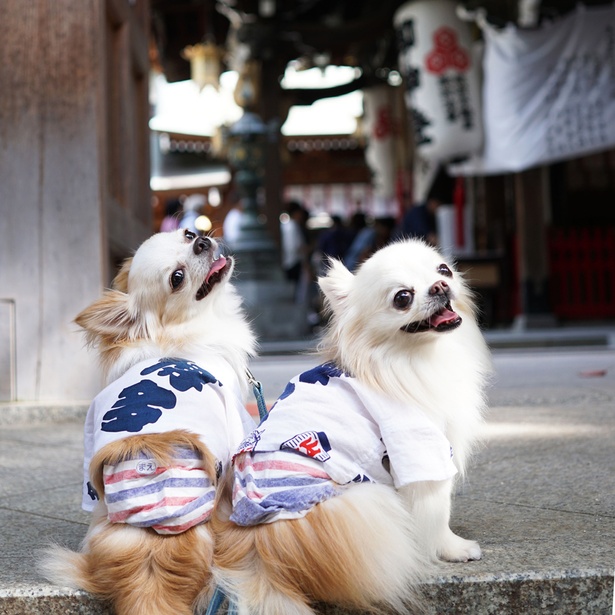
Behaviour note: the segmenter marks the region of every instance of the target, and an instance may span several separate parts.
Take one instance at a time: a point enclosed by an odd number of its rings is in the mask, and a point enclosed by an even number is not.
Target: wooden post
[[[519,290],[519,309],[514,324],[520,328],[527,328],[555,325],[555,319],[550,308],[548,255],[546,239],[546,232],[549,218],[550,196],[547,167],[538,167],[516,174],[514,178],[517,240],[517,263]]]
[[[14,306],[14,323],[0,323],[0,345],[11,342],[15,344],[14,387],[0,387],[11,392],[9,401],[58,401],[89,400],[103,382],[95,356],[85,350],[82,337],[73,323],[74,316],[100,294],[113,275],[111,255],[125,255],[151,232],[151,206],[149,200],[147,130],[147,38],[145,28],[137,29],[150,21],[148,0],[79,0],[28,0],[3,0],[0,24],[0,168],[0,298]],[[112,162],[117,151],[127,152],[120,174],[133,179],[119,181]],[[136,77],[130,91],[126,91],[127,75]],[[13,339],[6,341],[4,331],[10,331]],[[6,318],[9,310],[2,310],[0,317]]]

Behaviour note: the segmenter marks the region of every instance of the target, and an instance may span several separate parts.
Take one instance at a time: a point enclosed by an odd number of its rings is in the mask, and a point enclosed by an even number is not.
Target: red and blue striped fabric
[[[322,468],[323,464],[293,452],[280,451],[275,453],[263,453],[253,456],[249,453],[240,454],[234,461],[234,471],[233,512],[230,519],[239,525],[246,526],[272,522],[277,520],[302,517],[317,503],[325,500],[339,493],[340,488]]]
[[[113,466],[105,466],[103,472],[105,499],[109,521],[113,523],[124,523],[137,527],[150,527],[160,534],[177,534],[208,520],[211,515],[215,498],[215,486],[202,468],[202,461],[193,450],[178,450],[171,464],[167,467],[159,466],[153,459],[145,458],[130,459]]]

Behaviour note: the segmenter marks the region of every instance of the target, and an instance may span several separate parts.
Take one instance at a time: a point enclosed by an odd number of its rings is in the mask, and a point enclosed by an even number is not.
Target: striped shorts
[[[113,523],[124,523],[137,527],[150,527],[160,534],[179,534],[196,525],[207,521],[211,515],[215,498],[215,486],[203,470],[202,461],[194,450],[187,448],[177,448],[172,463],[167,467],[159,466],[155,460],[144,456],[140,458],[127,460],[113,466],[105,465],[103,471],[105,495],[104,499],[108,510],[108,520]]]
[[[323,470],[320,462],[290,451],[278,451],[270,453],[243,453],[237,456],[234,462],[233,512],[230,519],[238,525],[248,526],[280,520],[303,517],[314,505],[338,494],[341,488]]]

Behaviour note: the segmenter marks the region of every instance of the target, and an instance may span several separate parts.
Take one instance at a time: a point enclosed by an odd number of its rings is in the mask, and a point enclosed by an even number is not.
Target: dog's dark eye
[[[186,239],[193,241],[196,237],[197,235],[193,232],[189,230],[185,230],[184,234]]]
[[[182,269],[174,271],[171,275],[170,280],[171,287],[172,285],[173,290],[177,289],[182,283],[184,279],[184,273]]]
[[[395,308],[402,310],[407,309],[413,303],[414,294],[411,290],[405,289],[396,293],[393,301]]]
[[[438,266],[437,271],[440,275],[443,275],[447,277],[452,277],[453,275],[452,271],[450,269],[447,265],[443,263]]]

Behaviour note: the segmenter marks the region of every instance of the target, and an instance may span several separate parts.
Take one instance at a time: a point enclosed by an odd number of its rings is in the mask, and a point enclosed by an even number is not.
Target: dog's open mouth
[[[209,271],[205,278],[204,282],[198,290],[196,296],[196,300],[199,301],[208,295],[212,290],[224,277],[231,267],[232,262],[231,258],[220,255],[217,259],[213,261]]]
[[[422,321],[410,323],[401,328],[401,330],[410,333],[415,333],[427,331],[443,332],[452,330],[458,327],[462,322],[462,318],[453,310],[450,302],[446,302],[439,310],[435,312],[428,318]]]

